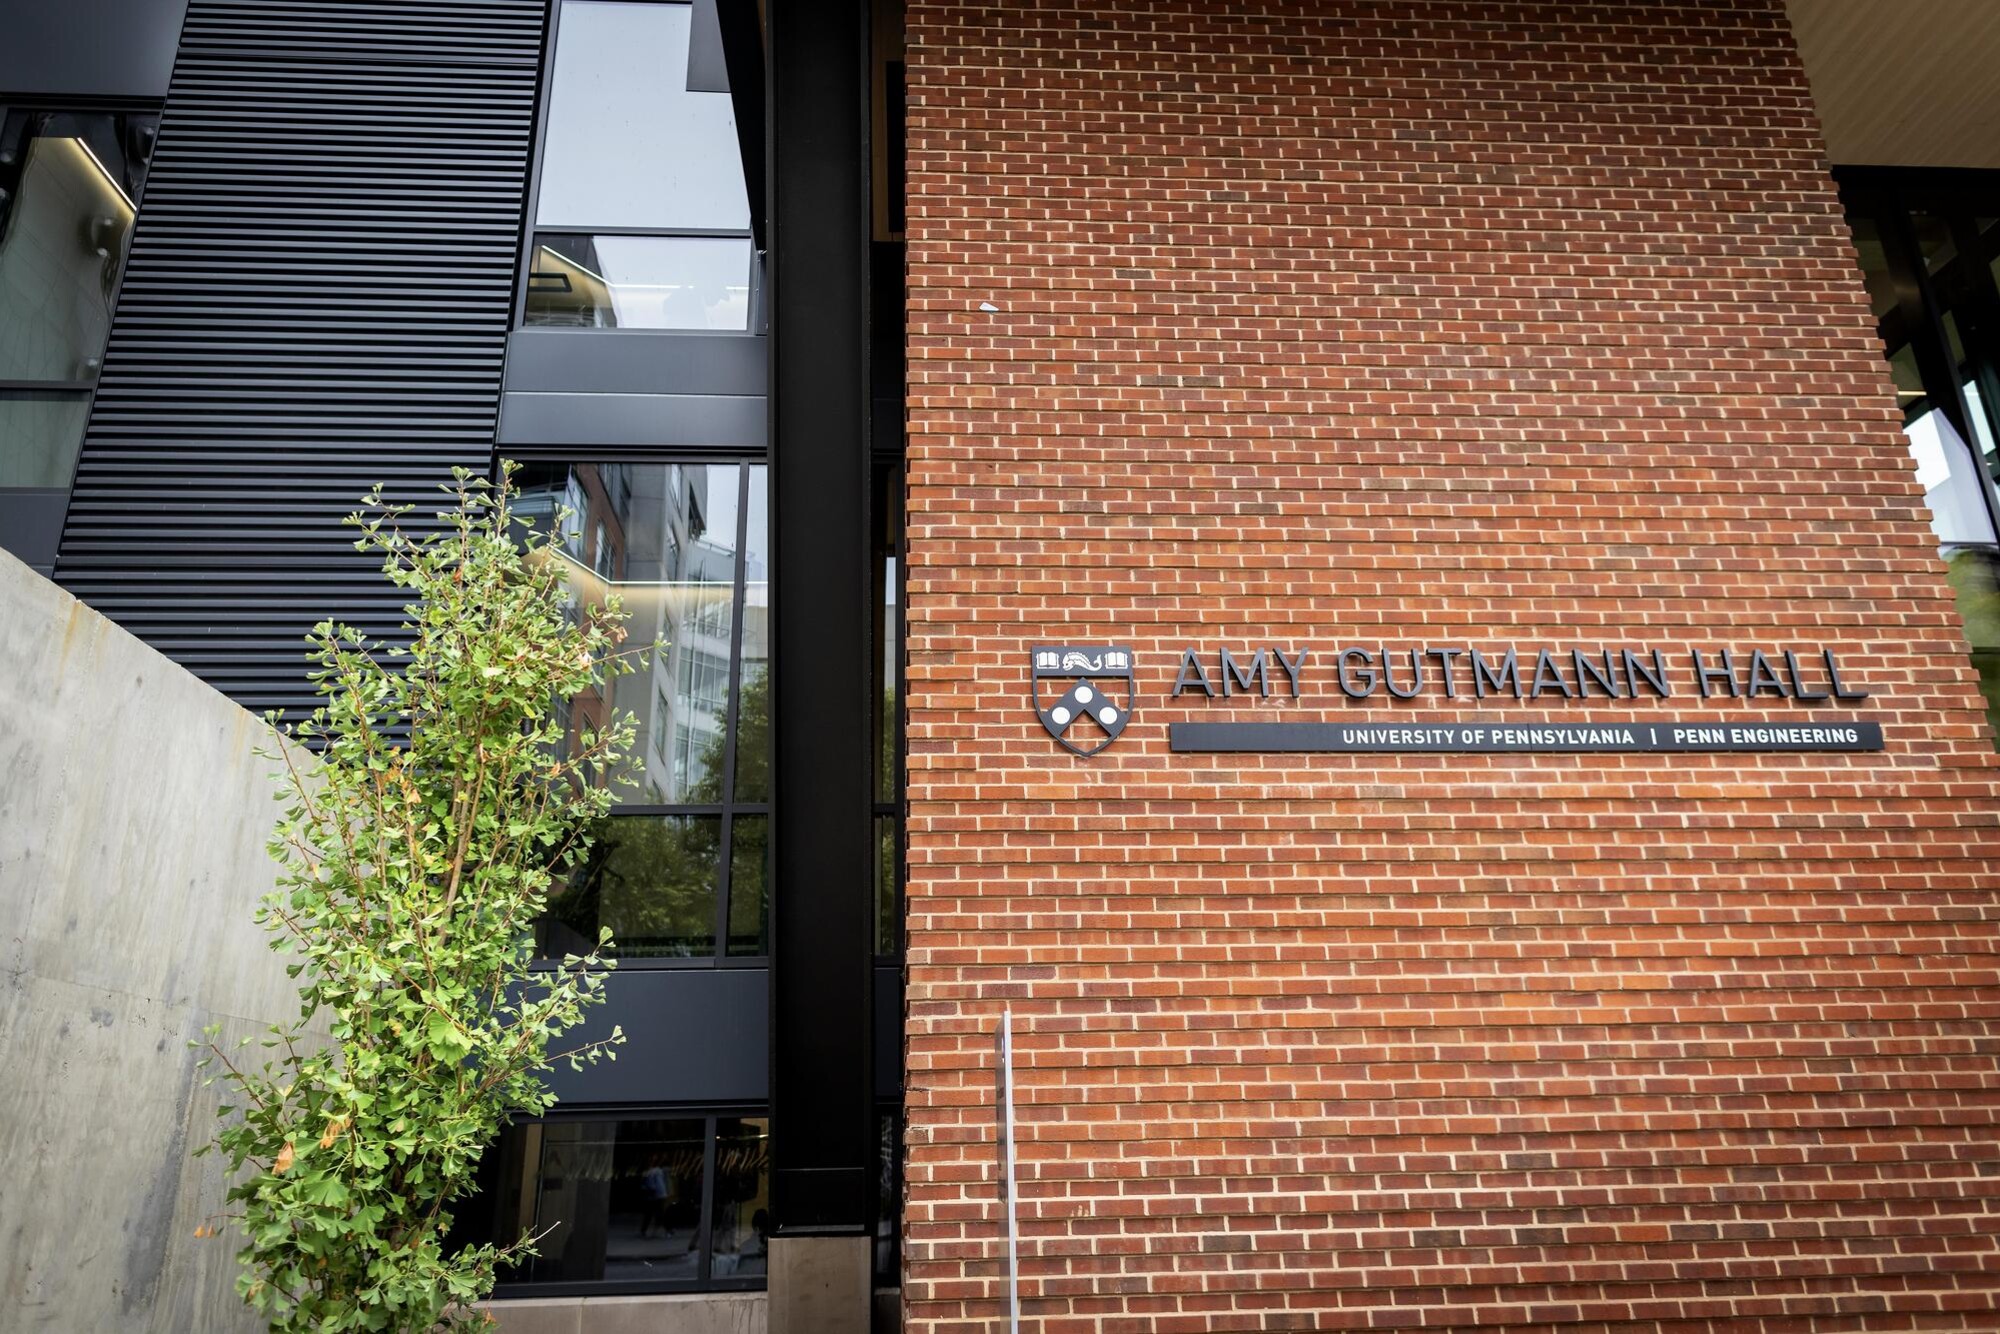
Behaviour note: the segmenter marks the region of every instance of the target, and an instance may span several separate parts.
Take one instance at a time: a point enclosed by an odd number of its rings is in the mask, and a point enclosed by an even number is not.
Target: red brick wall
[[[1669,1331],[1999,1329],[1995,763],[1781,8],[1773,4],[910,2],[910,754],[907,1317],[916,1330],[993,1330],[1003,1294],[992,1065],[995,1018],[1011,1004],[1019,1036],[1024,1313],[1042,1331],[1455,1328]],[[1183,644],[1789,645],[1825,641],[1870,690],[1889,745],[1877,756],[1171,756],[1171,719],[1614,717],[1617,709],[1346,705],[1321,670],[1305,705],[1166,697]],[[1129,642],[1139,650],[1140,707],[1124,739],[1092,761],[1059,750],[1029,712],[1027,648],[1037,642]],[[1681,687],[1664,714],[1728,716]]]

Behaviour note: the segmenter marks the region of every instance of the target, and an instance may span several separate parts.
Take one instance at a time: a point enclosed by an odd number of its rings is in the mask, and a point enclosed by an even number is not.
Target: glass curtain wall
[[[583,860],[555,883],[533,939],[542,959],[585,951],[608,926],[619,973],[606,987],[627,1028],[656,1019],[632,998],[657,991],[619,988],[635,971],[769,966],[770,753],[768,467],[740,452],[647,446],[620,434],[599,444],[527,446],[518,476],[520,518],[552,536],[554,558],[566,562],[575,616],[618,598],[627,617],[618,651],[631,668],[553,707],[571,753],[617,718],[635,726],[627,756],[587,779],[611,790],[613,805]],[[552,0],[543,104],[515,316],[535,345],[599,339],[592,347],[659,365],[700,353],[700,339],[757,337],[757,256],[732,95],[717,91],[720,53],[699,39],[697,7],[683,0]],[[768,1229],[768,1121],[754,1104],[723,1115],[673,1069],[654,1069],[604,1103],[567,1098],[548,1119],[511,1125],[482,1161],[480,1192],[465,1206],[461,1237],[508,1243],[527,1230],[546,1234],[537,1257],[501,1276],[502,1297],[763,1287]],[[662,415],[676,411],[673,396],[633,386]],[[686,1015],[657,1014],[659,1024],[685,1024]]]
[[[1865,282],[1901,409],[1906,437],[1987,703],[1989,720],[2000,734],[2000,491],[1996,491],[2000,433],[2000,183],[1999,174],[1849,168],[1837,172]]]

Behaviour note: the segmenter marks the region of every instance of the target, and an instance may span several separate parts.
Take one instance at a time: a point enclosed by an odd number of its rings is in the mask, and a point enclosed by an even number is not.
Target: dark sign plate
[[[1179,753],[1475,753],[1854,752],[1883,750],[1880,724],[1850,720],[1797,721],[1737,720],[1698,720],[1660,723],[1203,723],[1177,722],[1170,725],[1170,749]]]

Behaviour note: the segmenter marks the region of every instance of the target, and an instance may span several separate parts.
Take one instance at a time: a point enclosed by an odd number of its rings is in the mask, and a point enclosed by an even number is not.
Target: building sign
[[[1642,701],[1680,697],[1737,701],[1759,708],[1858,702],[1869,696],[1843,676],[1832,649],[1568,648],[1491,649],[1454,645],[1404,648],[1345,646],[1321,655],[1307,648],[1184,650],[1168,698],[1184,697],[1350,701],[1420,702],[1433,708],[1461,701],[1488,711],[1525,702],[1547,708],[1590,704],[1599,715],[1588,721],[1489,717],[1446,722],[1356,721],[1172,722],[1169,749],[1187,753],[1479,753],[1506,752],[1601,753],[1880,751],[1884,743],[1878,723],[1810,715],[1619,720],[1602,714]],[[1032,649],[1034,705],[1043,725],[1058,742],[1080,756],[1096,755],[1117,739],[1131,719],[1136,693],[1132,650],[1117,646],[1043,646]]]

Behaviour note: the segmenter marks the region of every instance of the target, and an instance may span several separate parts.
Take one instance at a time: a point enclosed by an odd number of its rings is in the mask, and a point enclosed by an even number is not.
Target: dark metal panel
[[[872,1113],[873,983],[871,664],[872,644],[868,332],[869,255],[867,6],[857,0],[771,0],[769,7],[773,101],[772,257],[774,822],[772,1070],[772,1210],[776,1233],[857,1234],[871,1225],[876,1144]]]
[[[606,1003],[590,1010],[585,1024],[559,1041],[556,1051],[608,1037],[614,1025],[622,1028],[627,1040],[616,1049],[616,1058],[574,1071],[560,1061],[548,1079],[564,1108],[626,1104],[713,1104],[762,1105],[768,1093],[768,973],[763,967],[707,969],[623,969],[606,980]]]
[[[717,9],[717,0],[694,0],[690,34],[689,56],[686,85],[689,91],[726,93],[730,91],[727,66]]]
[[[167,96],[178,36],[187,6],[186,0],[15,0],[0,7],[0,103],[10,98],[60,100],[77,98],[160,99]]]
[[[0,539],[6,550],[41,573],[48,574],[56,558],[68,493],[60,489],[0,488]]]
[[[518,329],[509,337],[505,386],[508,392],[628,393],[653,394],[764,395],[768,384],[768,347],[762,338],[740,334],[667,333],[626,330]]]
[[[490,464],[517,257],[546,9],[543,0],[391,0],[330,6],[315,0],[192,0],[55,567],[63,585],[248,707],[299,710],[312,702],[301,638],[315,621],[334,615],[374,635],[394,631],[402,600],[355,551],[340,521],[371,485],[430,509],[454,465],[484,473]]]
[[[753,449],[761,452],[766,446],[766,403],[762,397],[722,397],[691,395],[507,393],[504,402],[499,438],[501,445]]]
[[[716,0],[716,17],[726,65],[746,183],[753,235],[760,251],[768,248],[767,205],[767,163],[770,156],[766,92],[768,59],[762,0]]]
[[[902,962],[898,960],[891,963],[877,963],[874,969],[874,1092],[878,1103],[900,1103],[903,1097],[903,1073],[902,1052],[904,981]]]

